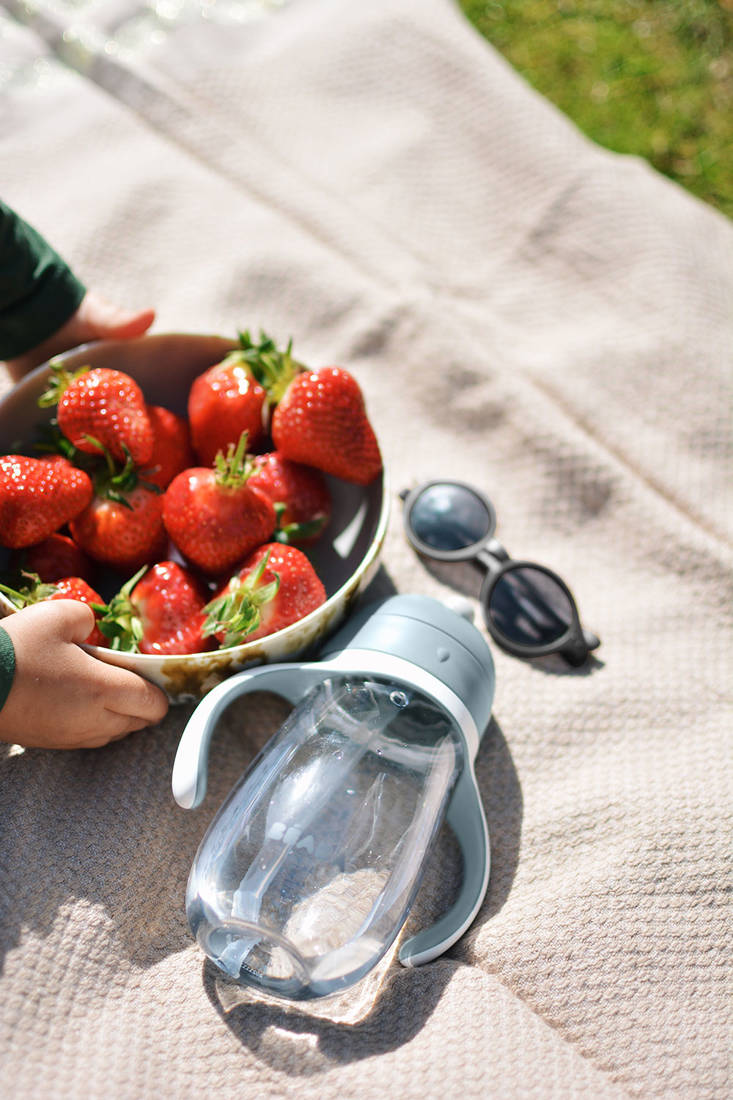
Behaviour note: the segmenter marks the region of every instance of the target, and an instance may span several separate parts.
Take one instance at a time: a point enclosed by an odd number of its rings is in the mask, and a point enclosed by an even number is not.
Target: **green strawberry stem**
[[[38,574],[22,572],[22,576],[29,579],[30,584],[18,590],[0,583],[0,590],[20,609],[32,604],[48,599],[56,593],[58,589],[56,585],[44,583]]]
[[[254,342],[247,330],[238,332],[240,349],[232,354],[248,364],[255,378],[266,390],[271,404],[278,404],[294,377],[306,368],[292,357],[292,340],[289,341],[284,351],[279,349],[271,338],[261,331],[259,344]]]
[[[131,598],[131,594],[135,586],[149,568],[145,565],[121,587],[119,591],[110,601],[108,605],[95,609],[103,613],[97,624],[101,632],[110,642],[110,649],[127,652],[139,652],[139,644],[143,635],[143,623]]]
[[[97,463],[97,458],[80,451],[62,433],[55,418],[47,424],[42,425],[40,429],[40,439],[33,444],[33,449],[36,453],[49,454],[60,454],[74,464],[82,468],[87,468]]]
[[[294,522],[287,524],[282,524],[282,517],[287,508],[287,503],[277,501],[274,505],[276,516],[276,527],[272,540],[282,544],[290,544],[299,540],[314,538],[322,531],[325,521],[324,517],[302,522]]]
[[[272,537],[273,540],[283,544],[290,544],[301,540],[314,538],[322,531],[324,524],[323,518],[300,523],[296,522],[277,527]]]
[[[143,479],[135,466],[129,451],[123,443],[123,450],[127,460],[121,468],[106,447],[91,435],[84,435],[88,441],[98,448],[105,461],[105,465],[99,468],[94,477],[95,494],[120,504],[134,511],[126,496],[139,486],[156,493],[162,493],[162,488]]]
[[[84,366],[73,372],[66,369],[60,361],[51,361],[51,367],[52,373],[47,388],[38,399],[38,407],[45,408],[56,406],[70,384],[79,377],[86,373],[91,369],[88,365]]]
[[[254,463],[247,453],[248,432],[243,430],[236,444],[230,443],[226,452],[222,451],[218,452],[215,459],[216,481],[222,487],[234,489],[241,487],[255,471]]]
[[[204,637],[223,635],[220,641],[221,648],[229,648],[240,643],[259,626],[261,619],[260,607],[275,598],[279,587],[279,575],[275,574],[275,579],[268,584],[260,585],[269,557],[269,550],[262,558],[255,570],[243,580],[237,574],[232,578],[223,593],[208,603],[203,610],[207,616],[202,633]]]

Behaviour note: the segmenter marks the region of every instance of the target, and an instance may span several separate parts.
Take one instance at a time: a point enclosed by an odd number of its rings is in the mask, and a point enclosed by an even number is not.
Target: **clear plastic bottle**
[[[249,669],[214,689],[194,713],[183,735],[174,767],[173,790],[181,806],[195,806],[203,799],[208,745],[219,716],[232,697],[249,690],[271,690],[293,700],[295,709],[231,791],[203,838],[190,873],[186,901],[188,921],[200,946],[219,968],[238,981],[287,999],[304,1000],[335,994],[357,982],[378,963],[400,932],[418,889],[433,840],[446,812],[463,851],[464,881],[460,895],[442,919],[404,945],[399,957],[409,966],[435,958],[466,929],[478,909],[488,881],[488,834],[473,771],[473,758],[491,711],[494,667],[484,640],[471,625],[435,601],[396,596],[349,634],[337,635],[336,650],[322,662]]]
[[[419,692],[372,680],[326,679],[309,692],[230,795],[203,841],[189,880],[186,914],[199,944],[221,969],[239,980],[296,1000],[335,993],[362,977],[385,953],[403,924],[420,881],[422,867],[463,761],[462,739],[445,711]]]

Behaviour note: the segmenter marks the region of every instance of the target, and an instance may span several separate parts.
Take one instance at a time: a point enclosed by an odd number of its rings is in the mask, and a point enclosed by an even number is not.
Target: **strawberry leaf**
[[[38,407],[45,408],[56,406],[70,384],[77,378],[88,372],[92,368],[84,366],[73,372],[66,369],[60,361],[52,360],[50,364],[52,372],[47,388],[38,399]]]
[[[203,608],[206,618],[202,633],[203,637],[220,636],[220,648],[229,648],[239,644],[259,627],[261,620],[261,607],[275,598],[279,588],[280,579],[278,574],[274,574],[274,579],[266,584],[260,584],[269,558],[269,551],[262,557],[255,570],[243,579],[236,575],[232,578],[224,591]]]
[[[144,565],[134,576],[130,578],[112,598],[107,606],[100,609],[104,613],[97,623],[101,632],[110,642],[110,649],[127,652],[139,652],[139,645],[144,633],[144,625],[131,596],[135,586],[148,569]]]
[[[251,458],[247,454],[248,431],[243,430],[236,445],[230,443],[226,452],[219,451],[215,457],[216,480],[222,487],[234,489],[244,484],[251,475],[256,471]]]
[[[20,609],[35,603],[48,599],[57,592],[57,585],[43,583],[38,575],[34,573],[23,572],[21,576],[28,579],[29,584],[17,590],[0,583],[0,591],[6,595],[16,607]]]
[[[269,401],[273,404],[278,404],[294,377],[305,368],[292,357],[292,339],[284,350],[280,350],[271,337],[260,331],[260,340],[257,344],[247,330],[238,332],[240,347],[239,355],[249,366],[254,377],[267,390]]]
[[[284,544],[290,544],[299,541],[314,538],[323,530],[325,519],[322,517],[302,523],[295,522],[277,527],[272,537],[274,541]]]

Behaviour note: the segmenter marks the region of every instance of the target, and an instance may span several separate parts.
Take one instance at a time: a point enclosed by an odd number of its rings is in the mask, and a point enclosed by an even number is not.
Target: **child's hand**
[[[155,315],[151,309],[132,312],[111,304],[93,291],[88,291],[77,310],[56,333],[24,354],[6,361],[5,365],[11,378],[16,382],[36,366],[55,355],[89,341],[104,339],[132,339],[143,335],[153,322]]]
[[[10,693],[0,713],[0,740],[28,747],[67,748],[98,747],[161,720],[168,710],[168,699],[160,689],[132,672],[106,663],[90,655],[77,644],[85,640],[94,625],[94,614],[86,604],[71,600],[55,600],[32,605],[3,619],[2,625],[13,641],[16,659],[15,677]]]

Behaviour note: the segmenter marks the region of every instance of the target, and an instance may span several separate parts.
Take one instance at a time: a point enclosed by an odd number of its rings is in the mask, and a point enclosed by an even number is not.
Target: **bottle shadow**
[[[415,969],[403,968],[396,960],[396,951],[366,993],[362,987],[368,979],[336,998],[302,1004],[277,1001],[245,989],[222,975],[208,959],[203,963],[202,982],[212,1006],[237,1040],[262,1062],[292,1077],[312,1077],[338,1064],[350,1063],[397,1049],[415,1037],[429,1021],[457,967],[475,962],[473,944],[483,925],[500,911],[509,895],[517,869],[521,844],[523,805],[521,787],[507,742],[497,722],[492,719],[482,742],[476,762],[476,774],[486,814],[491,844],[491,874],[486,898],[470,930],[439,960]],[[400,941],[437,920],[457,892],[461,876],[461,856],[451,830],[446,825],[438,837],[413,909],[402,933]]]

